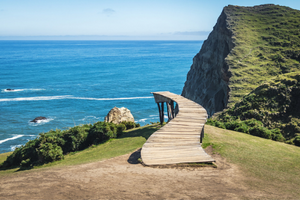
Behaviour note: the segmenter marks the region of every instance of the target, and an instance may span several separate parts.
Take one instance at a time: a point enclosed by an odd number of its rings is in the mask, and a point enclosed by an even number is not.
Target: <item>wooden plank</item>
[[[154,92],[155,99],[162,102],[162,101],[167,102],[168,113],[168,117],[173,119],[163,127],[151,135],[143,146],[141,153],[142,159],[146,165],[170,164],[192,162],[213,162],[214,160],[208,155],[205,152],[202,148],[200,143],[201,135],[200,136],[207,118],[207,112],[202,106],[181,96],[168,92]],[[174,119],[172,115],[172,104],[173,100],[178,105],[179,111]]]

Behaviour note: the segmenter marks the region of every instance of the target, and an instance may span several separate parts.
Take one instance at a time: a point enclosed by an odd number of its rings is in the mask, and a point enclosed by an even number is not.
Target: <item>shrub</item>
[[[276,141],[280,141],[281,142],[285,141],[285,139],[282,134],[281,135],[280,129],[276,128],[278,129],[273,129],[271,130],[272,134],[272,140]]]
[[[20,168],[25,168],[32,167],[32,163],[30,159],[25,159],[27,160],[22,160],[20,166],[22,167]]]
[[[300,147],[300,136],[296,136],[294,140],[294,143],[295,145]]]
[[[138,127],[140,127],[140,124],[134,122],[128,121],[124,121],[119,124],[124,124],[126,126],[126,130]]]
[[[121,134],[125,130],[130,128],[139,127],[139,124],[132,122],[128,122],[122,123],[118,125],[112,123],[102,122],[97,122],[93,125],[88,125],[76,126],[67,130],[62,131],[58,129],[54,130],[50,130],[49,132],[39,134],[39,137],[29,141],[24,145],[19,148],[16,148],[12,154],[8,157],[0,167],[3,168],[7,168],[15,166],[28,167],[32,167],[32,166],[46,163],[58,160],[63,159],[65,154],[75,151],[81,150],[89,146],[97,144],[105,141],[111,138],[115,138]]]
[[[117,136],[118,136],[122,135],[123,131],[127,129],[126,128],[125,124],[122,124],[122,123],[118,125],[117,128]]]
[[[241,123],[240,122],[239,127],[235,128],[234,131],[242,132],[245,133],[249,133],[249,128],[245,123]]]
[[[225,125],[226,129],[233,130],[234,130],[240,127],[240,122],[236,120],[234,121],[230,121],[225,123]]]
[[[89,146],[93,144],[97,144],[106,140],[110,138],[116,138],[117,136],[117,127],[116,125],[112,123],[102,122],[98,122],[94,124],[89,131],[88,135],[86,140],[88,145]]]
[[[48,143],[44,143],[38,148],[39,162],[42,163],[46,163],[58,160],[60,160],[64,158],[62,148],[56,144]]]
[[[88,133],[88,132],[92,125],[84,125],[82,126],[76,126],[72,128],[63,132],[63,138],[65,142],[66,143],[60,146],[62,147],[64,154],[71,152],[83,149],[87,147],[85,143]]]
[[[249,129],[249,133],[252,135],[261,137],[269,139],[273,138],[272,137],[272,132],[268,129],[264,127],[260,126],[256,126],[254,127],[253,127]]]
[[[209,118],[206,123],[208,125],[215,126],[215,123],[216,121],[210,118]]]
[[[226,129],[226,126],[224,125],[225,124],[219,121],[216,121],[215,124],[215,126],[223,129]]]
[[[248,126],[252,127],[259,126],[263,126],[263,123],[262,122],[255,119],[250,119],[242,121]]]

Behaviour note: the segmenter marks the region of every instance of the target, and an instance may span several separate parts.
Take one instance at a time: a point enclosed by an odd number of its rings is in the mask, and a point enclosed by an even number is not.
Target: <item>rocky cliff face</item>
[[[188,73],[186,82],[181,95],[196,102],[203,106],[207,111],[209,116],[216,112],[223,110],[227,104],[229,96],[229,90],[228,83],[231,76],[228,65],[226,61],[227,56],[233,48],[234,44],[232,38],[232,32],[229,27],[227,10],[224,9],[208,38],[204,43],[200,51],[193,59],[193,63],[189,72]]]
[[[230,108],[242,100],[243,96],[248,94],[264,82],[275,76],[292,72],[299,72],[300,68],[300,20],[300,11],[287,7],[269,4],[251,7],[231,6],[226,6],[223,10],[207,40],[203,44],[199,53],[194,57],[193,62],[183,89],[182,95],[200,104],[205,108],[210,116],[226,107]]]

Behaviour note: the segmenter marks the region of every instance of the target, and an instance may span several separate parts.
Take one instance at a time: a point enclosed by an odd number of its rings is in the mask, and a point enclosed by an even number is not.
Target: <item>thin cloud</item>
[[[116,11],[110,8],[107,8],[102,10],[102,14],[111,15],[115,13]]]

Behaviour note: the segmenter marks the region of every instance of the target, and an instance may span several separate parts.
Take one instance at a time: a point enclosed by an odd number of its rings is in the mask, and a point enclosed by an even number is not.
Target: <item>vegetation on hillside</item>
[[[80,150],[82,150],[93,145],[101,143],[106,141],[112,138],[116,138],[122,134],[124,130],[141,126],[133,122],[123,122],[118,125],[112,123],[102,122],[98,122],[92,125],[88,124],[74,127],[67,130],[52,130],[46,133],[41,133],[36,139],[28,141],[27,143],[19,148],[16,148],[12,154],[8,156],[6,160],[0,165],[0,168],[7,168],[19,166],[24,168],[25,167],[32,167],[36,165],[40,165],[46,163],[63,159],[66,154]]]
[[[208,120],[207,124],[213,125],[218,127],[237,131],[278,141],[283,141],[300,146],[300,72],[294,72],[278,76],[264,83],[242,99],[243,100],[231,108],[224,111],[212,119]]]
[[[232,75],[229,81],[229,85],[230,89],[228,107],[234,106],[234,104],[239,102],[243,96],[249,93],[257,87],[263,82],[275,76],[291,72],[300,71],[300,11],[287,7],[276,5],[262,5],[253,7],[228,6],[223,9],[227,13],[227,17],[228,26],[232,32],[232,36],[235,46],[226,59],[229,69]]]

